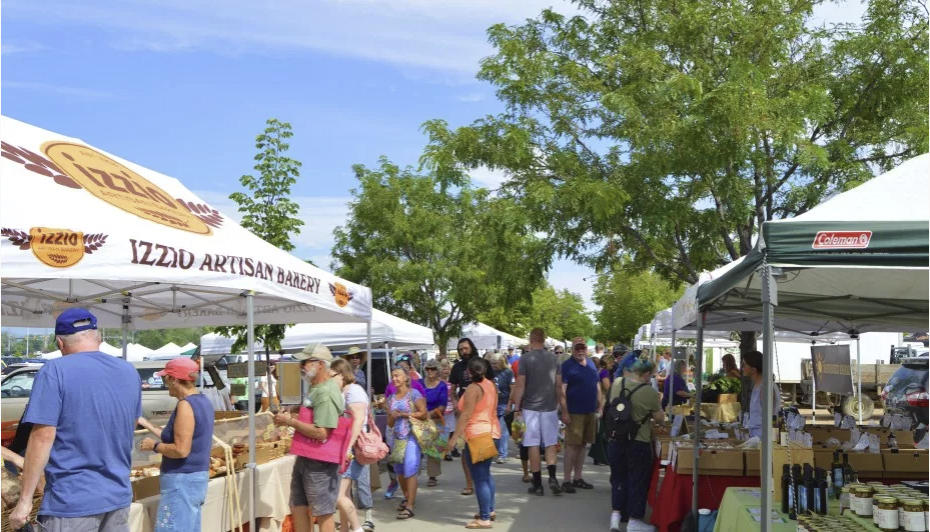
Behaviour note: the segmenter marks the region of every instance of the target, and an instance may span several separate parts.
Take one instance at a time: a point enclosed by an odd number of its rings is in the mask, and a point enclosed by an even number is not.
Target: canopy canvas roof
[[[526,340],[496,329],[481,322],[465,325],[462,331],[461,338],[470,338],[478,349],[507,349],[510,345],[517,347],[528,342]],[[454,338],[449,340],[446,348],[453,350],[457,348],[458,338]]]
[[[930,202],[930,153],[909,160],[895,168],[829,200],[797,217],[763,223],[762,236],[753,251],[722,274],[700,286],[697,291],[698,304],[714,313],[705,325],[714,328],[725,325],[736,330],[761,330],[760,308],[762,287],[761,277],[756,272],[765,260],[776,269],[778,319],[795,319],[795,330],[848,331],[894,331],[925,328],[928,320],[928,260],[930,256]],[[914,203],[906,198],[919,198]]]
[[[347,348],[355,346],[365,349],[367,341],[367,323],[337,323],[335,324],[298,324],[287,329],[281,347],[284,352],[297,352],[312,343],[319,342],[334,349]],[[430,349],[434,347],[434,343],[432,330],[378,310],[372,309],[371,342],[379,347],[387,341],[393,349]],[[203,336],[201,340],[201,354],[205,356],[230,353],[234,339],[212,333]],[[265,350],[260,343],[256,343],[256,352]]]
[[[0,166],[0,257],[2,264],[2,318],[4,326],[50,327],[59,311],[72,306],[87,306],[97,315],[100,326],[142,329],[246,324],[246,293],[253,292],[255,324],[366,321],[371,317],[371,290],[335,277],[267,243],[210,206],[175,179],[140,166],[82,142],[2,116],[0,123],[2,146]]]

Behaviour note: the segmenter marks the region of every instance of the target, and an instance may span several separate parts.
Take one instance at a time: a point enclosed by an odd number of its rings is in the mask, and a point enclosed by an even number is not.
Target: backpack
[[[373,418],[369,412],[368,421],[368,431],[362,431],[358,436],[354,445],[353,451],[355,456],[355,460],[361,465],[367,465],[375,463],[381,460],[387,456],[389,452],[388,446],[383,442],[381,434]]]
[[[636,392],[647,385],[646,383],[641,384],[631,390],[625,389],[622,378],[617,382],[620,387],[620,393],[612,400],[607,408],[606,416],[607,433],[610,440],[624,443],[634,440],[641,425],[647,421],[649,416],[639,422],[633,419],[633,411],[631,399]]]

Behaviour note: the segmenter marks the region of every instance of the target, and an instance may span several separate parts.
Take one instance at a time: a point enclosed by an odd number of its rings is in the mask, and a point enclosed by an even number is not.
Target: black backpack
[[[649,416],[639,422],[634,419],[631,399],[635,392],[648,385],[644,383],[630,390],[624,387],[623,378],[617,385],[621,387],[619,394],[608,404],[606,415],[607,433],[610,440],[624,443],[634,440],[641,425],[647,421]]]

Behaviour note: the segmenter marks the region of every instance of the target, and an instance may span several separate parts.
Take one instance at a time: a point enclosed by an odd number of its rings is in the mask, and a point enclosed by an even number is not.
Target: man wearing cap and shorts
[[[540,496],[544,494],[541,477],[541,447],[545,449],[545,454],[549,476],[549,487],[554,495],[559,495],[562,491],[556,476],[557,450],[559,431],[559,420],[558,409],[561,404],[563,408],[563,421],[567,424],[570,420],[561,384],[561,371],[556,356],[544,347],[546,336],[542,328],[534,328],[530,334],[530,351],[521,357],[513,397],[513,403],[517,412],[522,411],[526,426],[523,443],[529,450],[530,468],[532,475],[532,485],[527,492]]]
[[[43,531],[57,532],[67,530],[114,532],[129,532],[129,507],[132,501],[132,488],[129,480],[134,431],[141,414],[141,380],[135,368],[123,359],[99,352],[101,342],[96,317],[85,308],[70,308],[58,315],[55,328],[56,342],[63,356],[46,362],[37,373],[23,421],[34,424],[26,451],[21,497],[10,516],[10,527],[15,530],[22,528],[32,510],[33,496],[44,469],[47,483],[37,518]]]
[[[572,357],[564,362],[561,367],[561,384],[570,417],[566,430],[566,450],[564,460],[564,481],[561,489],[567,493],[575,493],[575,488],[592,489],[592,485],[583,480],[582,473],[585,456],[585,446],[595,442],[599,414],[603,409],[604,399],[600,384],[599,372],[593,360],[587,356],[587,346],[583,337],[574,337],[572,344]]]
[[[297,454],[301,438],[325,442],[337,426],[345,408],[344,396],[338,385],[330,376],[329,366],[333,359],[330,349],[316,342],[308,346],[292,357],[300,363],[302,376],[310,385],[310,389],[300,408],[302,414],[305,409],[312,411],[313,422],[302,421],[287,411],[275,415],[276,424],[295,428],[292,454]],[[340,481],[339,474],[340,464],[325,462],[298,455],[292,473],[290,503],[295,529],[299,532],[308,532],[312,530],[311,515],[316,518],[321,532],[334,532],[336,506]]]

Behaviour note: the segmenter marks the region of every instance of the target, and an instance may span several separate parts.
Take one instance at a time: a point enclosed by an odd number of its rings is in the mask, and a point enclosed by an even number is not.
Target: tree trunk
[[[742,357],[744,354],[758,349],[757,345],[758,333],[755,331],[742,331],[739,333],[740,341],[740,354],[739,367],[742,375],[743,365]],[[741,381],[742,381],[741,390],[741,395],[740,399],[742,412],[749,412],[752,388],[753,384],[751,378],[743,374]]]

